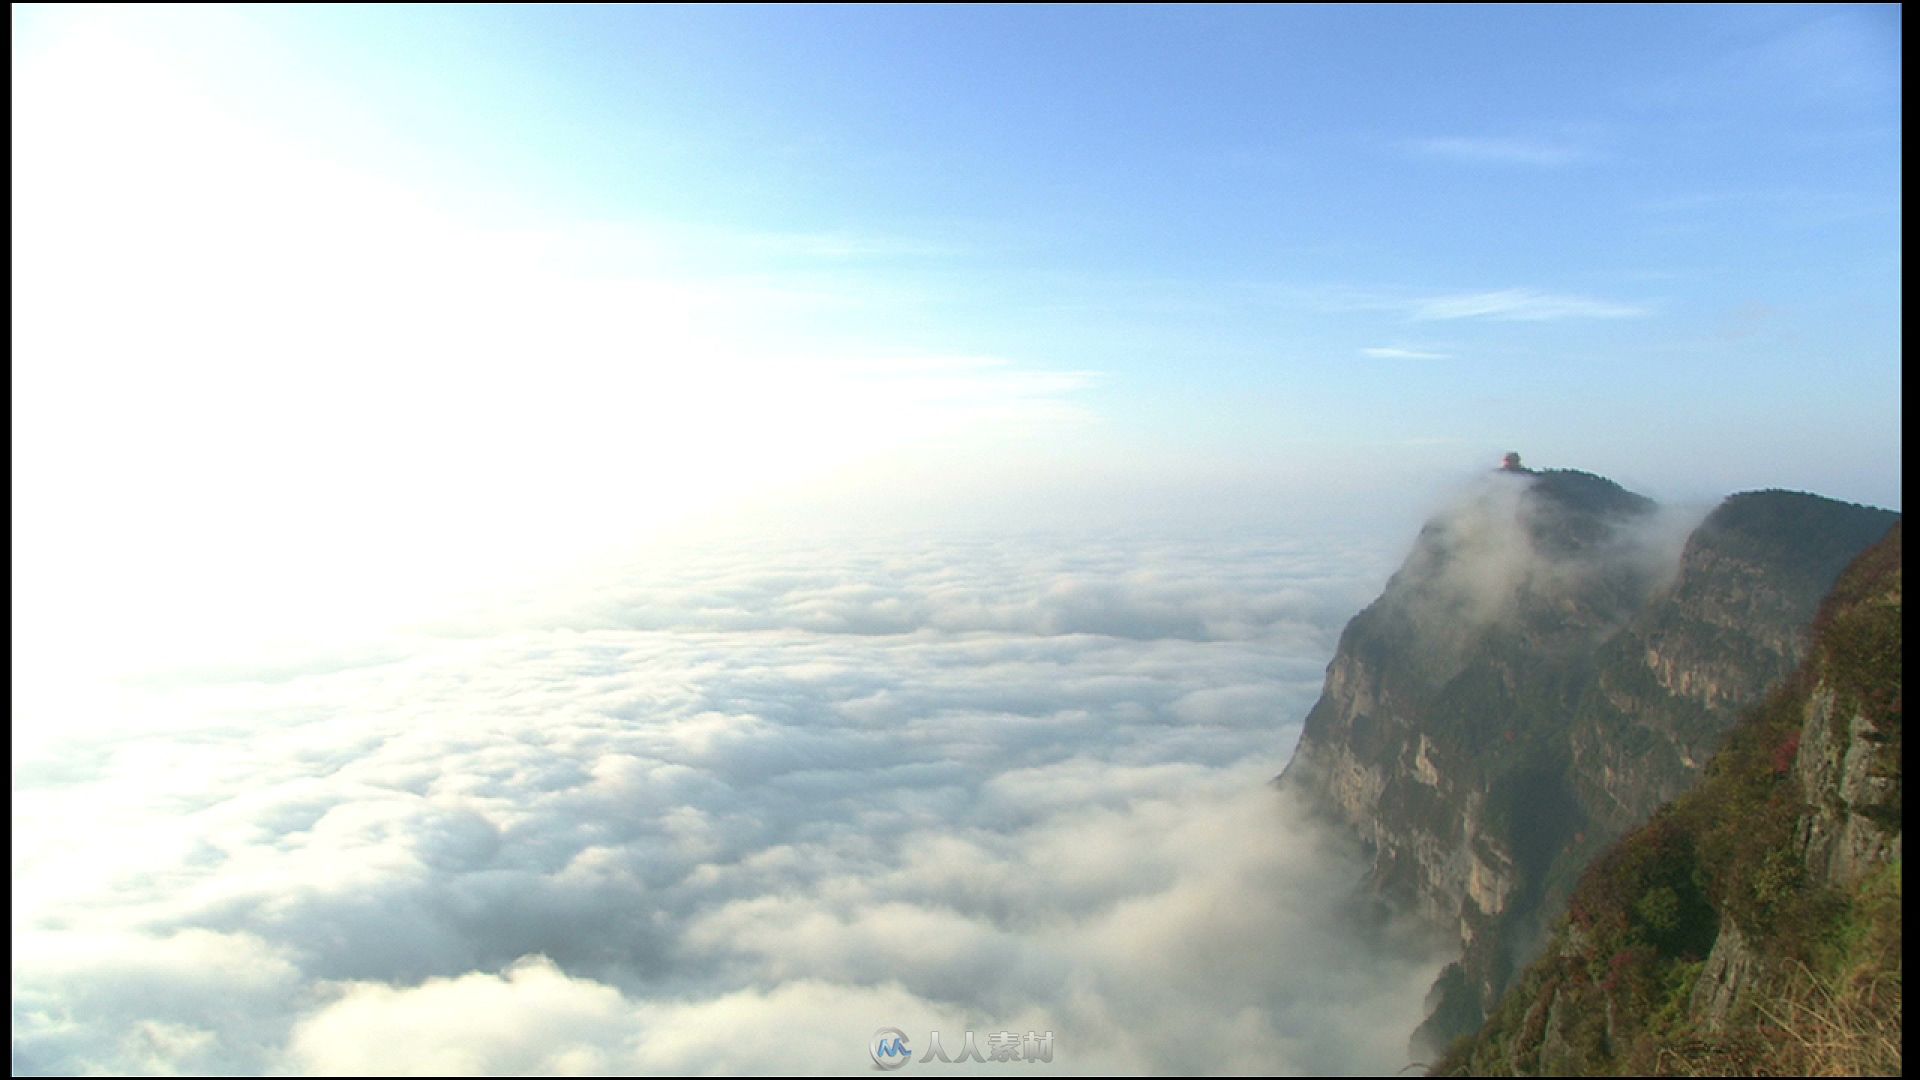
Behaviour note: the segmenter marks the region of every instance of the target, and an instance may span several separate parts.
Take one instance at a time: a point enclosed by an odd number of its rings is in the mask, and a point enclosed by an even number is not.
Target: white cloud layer
[[[1054,1072],[1392,1072],[1438,959],[1339,915],[1358,869],[1267,786],[1316,692],[1339,625],[1380,586],[1384,554],[1276,543],[1107,542],[1069,547],[981,539],[928,545],[710,550],[651,565],[575,604],[529,608],[403,647],[123,692],[118,706],[138,718],[113,739],[49,738],[16,764],[14,794],[14,1072],[865,1072],[872,1031],[896,1025],[920,1048],[927,1033],[1054,1032]]]

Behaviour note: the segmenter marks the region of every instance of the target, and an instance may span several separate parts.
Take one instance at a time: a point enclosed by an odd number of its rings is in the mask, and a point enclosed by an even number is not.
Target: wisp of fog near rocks
[[[1376,594],[1399,550],[1336,540],[1195,542],[1133,537],[1087,542],[944,539],[823,545],[738,544],[636,566],[571,598],[330,661],[215,672],[119,688],[117,734],[42,741],[15,763],[13,1068],[17,1072],[869,1072],[868,1038],[883,1025],[909,1033],[1053,1032],[1052,1063],[926,1064],[926,1071],[1393,1073],[1441,958],[1416,938],[1342,916],[1360,867],[1267,784],[1284,764],[1344,621]]]

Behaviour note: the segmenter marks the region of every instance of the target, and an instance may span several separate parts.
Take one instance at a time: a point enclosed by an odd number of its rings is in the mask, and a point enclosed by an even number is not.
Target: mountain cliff
[[[1458,937],[1461,952],[1436,983],[1414,1051],[1422,1055],[1479,1026],[1518,967],[1535,956],[1580,872],[1606,845],[1692,784],[1736,717],[1801,662],[1805,629],[1840,571],[1897,519],[1890,513],[1795,493],[1771,491],[1732,496],[1690,530],[1686,518],[1599,476],[1568,470],[1531,471],[1514,467],[1488,476],[1423,528],[1408,558],[1377,600],[1348,624],[1282,783],[1359,837],[1373,855],[1368,888],[1389,905],[1412,911]]]
[[[1761,705],[1745,713],[1699,784],[1611,848],[1585,873],[1544,955],[1520,977],[1490,1021],[1435,1068],[1437,1074],[1896,1075],[1900,1072],[1901,542],[1899,525],[1851,566],[1822,607],[1806,663]]]

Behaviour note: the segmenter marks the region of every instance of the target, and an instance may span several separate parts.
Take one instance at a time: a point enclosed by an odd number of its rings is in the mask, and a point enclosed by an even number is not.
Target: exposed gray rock
[[[1689,1002],[1689,1011],[1709,1031],[1723,1030],[1732,1015],[1743,991],[1751,986],[1760,973],[1762,960],[1751,947],[1735,921],[1727,919],[1722,921],[1718,935],[1697,980]]]

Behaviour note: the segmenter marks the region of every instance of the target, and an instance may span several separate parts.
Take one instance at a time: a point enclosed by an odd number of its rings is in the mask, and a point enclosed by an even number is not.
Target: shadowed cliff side
[[[1736,716],[1800,661],[1804,629],[1842,566],[1884,533],[1897,515],[1796,493],[1760,492],[1731,497],[1696,527],[1606,479],[1572,470],[1513,470],[1484,477],[1459,503],[1430,521],[1380,598],[1349,623],[1281,783],[1360,837],[1372,854],[1368,889],[1394,907],[1413,911],[1458,937],[1461,959],[1439,978],[1413,1052],[1422,1056],[1480,1024],[1518,966],[1539,952],[1544,921],[1557,914],[1580,869],[1611,840],[1691,782]]]
[[[1854,562],[1821,609],[1807,662],[1761,705],[1747,711],[1697,785],[1606,851],[1583,876],[1544,956],[1522,975],[1483,1030],[1453,1047],[1436,1074],[1893,1075],[1900,1073],[1901,541],[1897,523],[1884,540]]]

